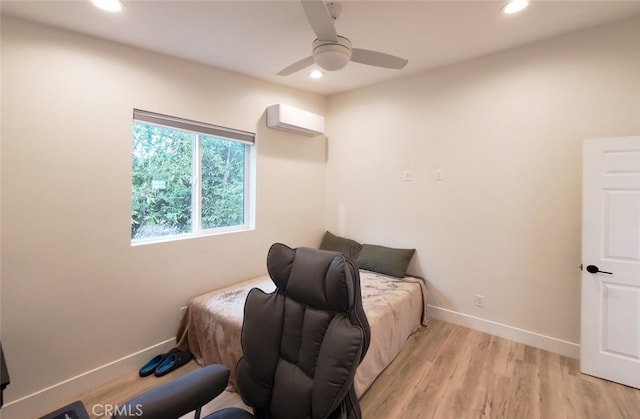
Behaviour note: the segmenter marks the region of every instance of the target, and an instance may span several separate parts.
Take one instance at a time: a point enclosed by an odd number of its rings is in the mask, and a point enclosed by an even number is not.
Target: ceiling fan
[[[312,55],[296,62],[277,73],[281,76],[286,76],[315,64],[328,71],[335,71],[344,68],[350,61],[380,67],[392,69],[402,69],[409,61],[405,59],[376,51],[353,48],[351,42],[345,37],[338,35],[335,28],[334,22],[339,16],[342,6],[335,3],[325,4],[323,0],[302,0],[302,5],[308,21],[317,37],[312,43]]]

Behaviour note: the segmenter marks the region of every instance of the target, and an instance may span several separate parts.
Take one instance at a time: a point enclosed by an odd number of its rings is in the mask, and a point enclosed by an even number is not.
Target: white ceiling
[[[332,94],[446,65],[602,23],[640,14],[640,0],[622,1],[562,1],[536,0],[521,14],[509,16],[499,13],[505,1],[384,1],[340,0],[343,10],[336,24],[338,33],[349,38],[355,47],[381,51],[408,59],[410,63],[402,70],[382,69],[355,63],[338,72],[327,72],[322,80],[310,80],[307,69],[286,77],[276,76],[277,72],[292,63],[311,54],[311,43],[315,38],[298,0],[276,1],[173,1],[123,0],[126,8],[118,14],[109,14],[95,8],[88,0],[60,1],[19,1],[3,0],[0,4],[3,13],[226,69],[258,78],[322,94]]]

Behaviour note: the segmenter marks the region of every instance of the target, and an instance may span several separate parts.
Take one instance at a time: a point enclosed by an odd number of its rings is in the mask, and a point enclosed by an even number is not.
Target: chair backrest
[[[267,294],[257,288],[251,290],[246,300],[242,333],[242,344],[244,356],[238,363],[236,370],[238,389],[245,403],[253,407],[258,418],[326,418],[340,417],[361,418],[360,409],[353,386],[354,375],[369,346],[370,328],[362,307],[359,271],[354,262],[339,253],[307,248],[292,249],[278,242],[270,248],[267,258],[268,271],[277,288],[273,293]]]

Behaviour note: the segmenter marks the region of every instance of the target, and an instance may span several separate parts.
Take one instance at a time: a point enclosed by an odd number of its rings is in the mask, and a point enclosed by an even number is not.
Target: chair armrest
[[[119,406],[112,418],[119,419],[138,417],[149,419],[159,419],[182,416],[201,407],[222,393],[227,388],[230,373],[229,369],[221,365],[215,364],[206,366],[148,391]]]

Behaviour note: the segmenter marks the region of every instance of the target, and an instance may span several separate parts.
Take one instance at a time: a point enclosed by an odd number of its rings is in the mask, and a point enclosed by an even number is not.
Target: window
[[[133,118],[132,180],[131,235],[132,244],[145,243],[187,237],[250,229],[252,224],[250,182],[255,138],[253,133],[230,129],[134,109]]]

